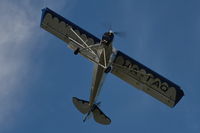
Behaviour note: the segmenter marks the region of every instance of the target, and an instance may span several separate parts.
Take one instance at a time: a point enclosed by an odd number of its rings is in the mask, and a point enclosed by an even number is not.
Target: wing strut
[[[107,68],[106,59],[105,48],[103,48],[103,50],[104,62],[105,68]]]
[[[90,48],[95,47],[102,45],[101,44],[101,43],[96,45],[90,46],[75,32],[72,28],[69,29],[81,40],[83,44],[85,44],[86,47],[85,47],[76,41],[74,39],[70,38],[69,39],[77,44],[83,48],[81,50],[89,49],[90,51],[98,57],[98,60],[100,58],[99,55],[94,52],[95,51]],[[104,63],[103,65],[99,63],[96,63],[99,65],[104,68],[107,68],[106,59],[106,57],[105,48],[103,48]]]
[[[86,45],[86,49],[87,47],[91,52],[97,56],[97,55],[89,46],[77,33],[71,28],[70,29],[82,42]]]

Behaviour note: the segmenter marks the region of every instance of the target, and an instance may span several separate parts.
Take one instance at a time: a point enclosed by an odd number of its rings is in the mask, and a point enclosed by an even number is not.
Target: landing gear
[[[78,48],[74,51],[74,55],[77,55],[80,51],[80,49]]]
[[[111,67],[109,67],[111,66],[107,67],[105,71],[103,72],[108,73],[111,71]]]

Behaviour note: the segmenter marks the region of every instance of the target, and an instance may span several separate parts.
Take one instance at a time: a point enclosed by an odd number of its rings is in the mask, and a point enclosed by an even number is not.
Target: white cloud
[[[0,27],[1,27],[0,34],[1,37],[0,42],[0,92],[0,125],[4,124],[9,121],[9,116],[15,111],[15,107],[13,105],[19,104],[17,103],[21,101],[14,101],[12,96],[18,90],[15,90],[16,86],[18,83],[22,75],[20,74],[22,70],[20,69],[25,68],[22,63],[25,63],[24,59],[20,57],[23,57],[23,53],[20,53],[20,51],[25,50],[24,47],[24,43],[30,35],[30,31],[32,26],[31,27],[23,26],[29,22],[26,20],[27,16],[19,7],[13,4],[8,2],[8,3],[3,2],[2,1],[0,10],[1,14],[1,18]],[[12,101],[14,102],[12,104],[11,101]]]
[[[30,3],[30,1],[16,1],[16,3],[9,1],[0,1],[0,15],[1,13],[0,30],[0,85],[0,127],[4,127],[11,124],[13,122],[15,114],[23,104],[23,96],[18,92],[23,92],[18,88],[22,88],[26,84],[21,81],[26,77],[29,69],[28,57],[30,56],[31,49],[34,48],[34,42],[38,37],[37,33],[39,29],[39,22],[34,20],[34,16],[35,18],[37,12],[31,12],[35,9]],[[32,36],[37,35],[36,38]]]
[[[29,81],[26,80],[24,81],[30,72],[28,71],[33,67],[29,60],[32,59],[29,57],[33,54],[40,44],[35,43],[42,38],[41,34],[43,33],[39,27],[41,11],[45,6],[49,6],[56,10],[61,10],[67,4],[69,8],[68,11],[72,9],[72,8],[76,2],[63,0],[56,2],[52,0],[42,0],[38,2],[29,0],[25,0],[13,1],[2,0],[0,3],[0,16],[1,14],[0,23],[0,83],[0,127],[9,127],[15,122],[16,113],[22,109],[25,102],[26,90],[23,90]]]

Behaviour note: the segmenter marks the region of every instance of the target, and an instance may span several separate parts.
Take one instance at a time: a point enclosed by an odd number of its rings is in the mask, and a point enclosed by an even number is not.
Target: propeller
[[[105,24],[106,29],[108,29],[108,32],[112,33],[117,36],[119,37],[123,37],[122,38],[126,36],[126,33],[122,31],[117,31],[113,30],[112,25],[110,24]]]
[[[124,32],[115,31],[109,30],[109,32],[110,32],[119,37],[120,37],[124,38],[126,35],[126,33]]]

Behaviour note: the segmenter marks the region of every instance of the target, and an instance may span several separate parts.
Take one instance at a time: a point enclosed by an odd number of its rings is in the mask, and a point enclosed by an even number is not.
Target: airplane
[[[94,66],[92,84],[90,94],[89,101],[84,100],[74,97],[73,96],[72,101],[75,106],[81,113],[85,115],[83,120],[84,122],[92,115],[96,122],[104,125],[108,125],[111,123],[111,119],[104,114],[99,108],[100,102],[97,102],[97,97],[99,94],[106,74],[111,73],[116,76],[128,83],[134,87],[140,89],[170,107],[174,107],[180,100],[184,96],[184,92],[179,86],[162,76],[135,60],[118,50],[113,47],[113,43],[115,32],[111,30],[104,33],[101,39],[98,38],[93,35],[55,12],[47,7],[42,10],[42,14],[41,18],[40,27],[56,36],[57,37],[67,43],[69,48],[73,50],[75,55],[79,54],[85,57],[94,63]]]

